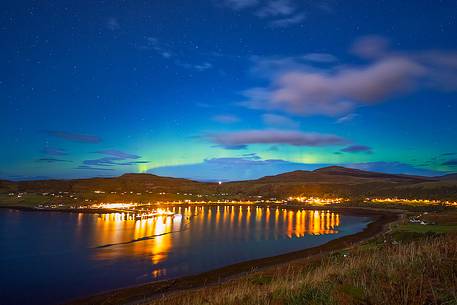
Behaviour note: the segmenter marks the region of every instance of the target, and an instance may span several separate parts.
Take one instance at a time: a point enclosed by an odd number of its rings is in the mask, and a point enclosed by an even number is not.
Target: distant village
[[[57,209],[61,208],[80,209],[91,209],[95,207],[100,208],[100,204],[105,204],[108,202],[123,202],[144,204],[167,205],[192,204],[283,204],[291,203],[304,204],[313,206],[330,205],[350,203],[353,199],[340,197],[326,197],[306,196],[302,195],[298,196],[290,196],[284,199],[272,197],[266,198],[260,195],[253,195],[235,199],[234,194],[224,193],[206,194],[186,193],[178,192],[174,193],[166,192],[153,192],[148,190],[144,192],[125,191],[121,192],[113,191],[92,190],[94,191],[80,193],[63,191],[55,192],[30,193],[26,192],[11,192],[7,195],[14,200],[26,200],[31,197],[37,202],[34,208],[45,209]],[[415,205],[432,205],[457,206],[457,201],[422,199],[392,198],[364,198],[362,203],[369,204],[392,204]]]

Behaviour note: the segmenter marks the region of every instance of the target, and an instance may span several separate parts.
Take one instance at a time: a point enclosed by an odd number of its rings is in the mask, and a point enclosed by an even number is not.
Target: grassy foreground
[[[406,224],[396,226],[391,232],[371,241],[351,249],[319,257],[313,257],[261,271],[216,285],[190,291],[177,292],[141,304],[162,305],[192,304],[245,305],[326,304],[457,304],[457,232],[453,230],[443,230],[443,226],[453,226],[449,221],[428,226]]]

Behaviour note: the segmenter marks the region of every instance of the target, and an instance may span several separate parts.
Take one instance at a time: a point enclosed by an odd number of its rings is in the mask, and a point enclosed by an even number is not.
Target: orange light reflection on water
[[[239,238],[259,240],[266,237],[268,230],[273,230],[275,239],[285,236],[289,238],[301,238],[307,235],[336,234],[340,223],[340,214],[331,211],[317,210],[290,210],[276,207],[268,208],[250,206],[194,207],[173,208],[174,216],[159,216],[147,219],[137,220],[131,215],[123,213],[104,214],[97,218],[93,240],[96,245],[113,245],[108,252],[101,251],[96,253],[96,258],[103,259],[108,255],[112,256],[133,255],[149,255],[153,265],[157,265],[166,260],[169,254],[173,249],[173,242],[189,244],[194,239],[202,239],[209,234],[230,230],[241,237]],[[167,272],[158,268],[152,276],[157,277]],[[183,231],[177,242],[173,237],[175,233]],[[225,233],[219,233],[222,237]]]

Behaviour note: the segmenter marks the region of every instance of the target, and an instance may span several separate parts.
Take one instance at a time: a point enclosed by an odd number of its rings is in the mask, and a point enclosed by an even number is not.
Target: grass
[[[40,195],[35,193],[31,193],[29,194],[24,194],[22,197],[18,198],[15,196],[10,196],[7,194],[0,194],[0,205],[3,206],[15,206],[30,207],[34,207],[39,204],[42,203],[47,202],[43,200],[43,196]]]
[[[457,226],[453,225],[431,225],[411,224],[403,224],[398,226],[396,230],[406,232],[426,233],[430,232],[431,233],[440,233],[457,232]]]
[[[447,209],[446,211],[438,212],[433,212],[425,214],[425,213],[421,215],[422,219],[428,222],[432,222],[441,225],[457,225],[457,209],[453,208],[455,209]]]
[[[424,226],[425,225],[402,224],[397,226],[388,234],[354,248],[319,257],[314,257],[272,268],[220,284],[195,290],[178,292],[164,296],[147,304],[151,305],[201,305],[205,304],[216,305],[294,305],[305,304],[322,305],[339,304],[346,305],[369,304],[383,304],[387,305],[406,304],[457,304],[457,226],[451,224],[454,219],[450,219],[451,223],[447,222]]]

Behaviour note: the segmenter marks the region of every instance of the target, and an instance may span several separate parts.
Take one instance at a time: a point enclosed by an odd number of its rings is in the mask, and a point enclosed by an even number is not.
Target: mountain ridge
[[[381,172],[364,170],[340,166],[328,166],[312,170],[297,170],[281,173],[274,175],[264,176],[256,179],[228,181],[224,183],[237,182],[246,182],[262,180],[266,178],[291,176],[295,175],[318,174],[350,176],[364,177],[362,176],[378,178],[382,177],[415,179],[431,181],[434,180],[444,180],[442,179],[450,180],[457,179],[457,173],[452,173],[439,176],[432,176],[434,177],[425,176],[402,174],[393,174]],[[189,178],[166,176],[162,176],[150,173],[125,173],[118,176],[108,177],[95,177],[85,178],[63,179],[49,178],[51,179],[29,180],[22,180],[18,181],[5,179],[0,179],[0,183],[23,183],[64,181],[80,181],[106,179],[122,179],[131,178],[136,179],[143,178],[148,179],[152,178],[157,179],[172,179],[184,181],[191,181],[197,183],[217,183],[218,179],[212,179],[214,182],[199,181],[194,179]]]
[[[226,193],[237,197],[252,196],[259,196],[282,197],[299,194],[358,197],[363,196],[385,196],[432,197],[443,196],[447,198],[457,198],[457,174],[434,177],[415,176],[374,172],[337,166],[330,166],[311,171],[299,170],[259,178],[254,180],[234,181],[220,183],[214,182],[200,182],[185,178],[165,177],[147,173],[129,173],[116,177],[93,178],[62,180],[52,180],[12,181],[0,180],[0,193],[17,192],[43,193],[48,192],[57,192],[90,193],[96,191],[119,193],[143,193],[156,194],[164,192],[170,194],[191,193],[211,194]]]

